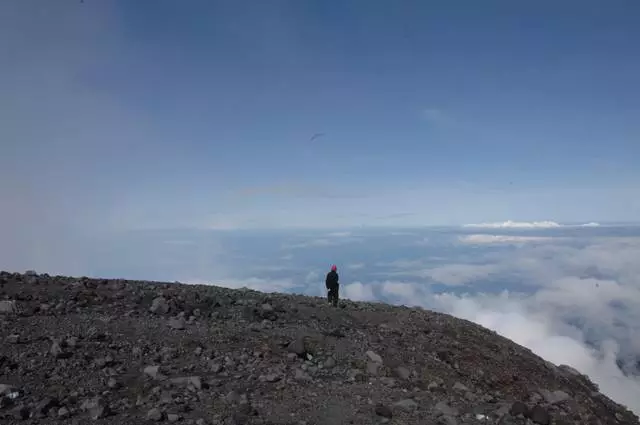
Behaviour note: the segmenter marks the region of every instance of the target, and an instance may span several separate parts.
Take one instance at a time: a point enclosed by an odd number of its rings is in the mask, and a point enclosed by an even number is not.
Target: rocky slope
[[[434,312],[379,304],[344,302],[335,309],[319,298],[177,284],[0,273],[0,423],[77,424],[136,424],[153,422],[191,424],[522,424],[639,424],[638,417],[599,393],[592,381],[568,367],[552,365],[526,349],[476,324]]]

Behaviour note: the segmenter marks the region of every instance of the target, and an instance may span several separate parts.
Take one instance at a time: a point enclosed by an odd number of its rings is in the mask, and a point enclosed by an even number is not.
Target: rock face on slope
[[[204,424],[449,424],[640,424],[636,416],[601,394],[591,380],[568,367],[552,365],[521,346],[473,323],[429,311],[377,304],[345,302],[338,308],[330,307],[324,299],[205,286],[81,278],[53,277],[31,273],[23,274],[0,273],[0,423],[65,424],[130,424],[155,423]]]

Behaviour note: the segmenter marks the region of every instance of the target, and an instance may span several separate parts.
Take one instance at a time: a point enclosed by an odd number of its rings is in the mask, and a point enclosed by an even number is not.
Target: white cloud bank
[[[473,228],[491,228],[498,229],[496,228],[515,229],[547,229],[563,227],[598,227],[600,223],[593,222],[576,225],[570,225],[560,224],[554,221],[544,221],[522,222],[508,220],[504,222],[497,222],[473,224],[466,224],[462,227]]]
[[[481,234],[474,234],[472,235],[465,235],[458,238],[459,241],[466,244],[520,244],[530,242],[550,242],[557,238],[550,237],[534,236],[499,235]]]

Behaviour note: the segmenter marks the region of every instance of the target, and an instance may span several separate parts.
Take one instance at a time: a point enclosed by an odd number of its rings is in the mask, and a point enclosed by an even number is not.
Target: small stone
[[[26,406],[22,405],[19,405],[11,410],[9,413],[10,417],[11,417],[18,420],[25,420],[29,418],[30,414],[29,410]]]
[[[376,404],[375,411],[376,415],[386,418],[392,418],[393,414],[392,415],[392,410],[388,407],[382,404],[378,404],[377,406]]]
[[[20,343],[20,335],[18,334],[11,334],[6,338],[6,342],[10,344],[16,344]]]
[[[525,415],[532,421],[537,424],[542,425],[550,425],[551,421],[551,417],[546,409],[540,405],[536,405]]]
[[[200,377],[198,376],[190,376],[188,377],[182,377],[174,378],[170,379],[170,382],[175,385],[187,386],[191,385],[192,386],[196,389],[198,390],[202,389],[202,382]]]
[[[175,318],[170,318],[169,321],[168,325],[173,329],[180,330],[184,330],[186,326],[186,322],[184,318],[182,317],[173,317]]]
[[[59,401],[55,398],[47,397],[39,402],[36,406],[36,411],[41,414],[43,415],[47,415],[49,411],[50,410],[55,407],[59,407]]]
[[[180,416],[178,414],[170,413],[171,414],[167,414],[167,419],[170,423],[174,423],[180,420]]]
[[[305,346],[304,337],[298,337],[288,345],[287,350],[290,352],[294,353],[299,356],[302,357],[306,354],[306,350]]]
[[[467,387],[463,384],[459,382],[456,382],[453,386],[453,390],[460,391],[464,392],[469,391],[468,387]]]
[[[294,379],[300,381],[307,381],[311,380],[311,378],[304,370],[300,369],[296,369],[295,372]]]
[[[378,375],[378,371],[380,367],[382,364],[377,362],[369,361],[366,367],[367,373],[371,375],[376,376]]]
[[[160,370],[160,366],[155,365],[153,366],[148,366],[144,368],[143,373],[153,379],[155,379],[159,380],[164,378],[164,376],[161,372]]]
[[[528,411],[528,408],[526,404],[520,401],[517,401],[512,404],[510,409],[509,412],[511,416],[526,415]]]
[[[443,416],[438,419],[438,425],[458,425],[458,423],[455,417],[447,415]],[[485,420],[483,419],[478,419],[481,420]]]
[[[449,416],[455,416],[458,414],[458,410],[452,407],[447,403],[443,401],[441,401],[436,404],[434,408],[440,415]]]
[[[567,393],[561,390],[557,390],[552,392],[548,390],[544,389],[539,391],[546,402],[552,405],[556,404],[561,403],[572,398]]]
[[[168,304],[166,299],[163,297],[156,297],[152,302],[152,306],[151,304],[150,310],[152,313],[161,314],[165,314],[169,312],[170,308],[169,304]]]
[[[225,396],[225,400],[227,403],[234,404],[239,402],[240,400],[240,395],[235,391],[231,391]]]
[[[121,385],[120,384],[115,378],[112,377],[108,380],[107,385],[108,387],[112,389],[116,389],[120,388]]]
[[[366,356],[373,362],[382,364],[383,362],[382,358],[377,354],[370,350],[366,352]]]
[[[0,395],[8,395],[16,390],[14,386],[5,384],[0,384]]]
[[[397,407],[408,411],[417,408],[417,404],[414,400],[410,399],[404,399],[393,404],[394,407]]]
[[[268,382],[273,383],[278,381],[282,378],[279,375],[275,374],[269,374],[265,376],[265,380]]]
[[[70,357],[71,353],[64,352],[60,345],[57,341],[53,341],[53,342],[50,348],[50,354],[56,358],[59,359],[65,359]]]
[[[62,419],[68,418],[70,416],[70,412],[66,407],[62,407],[58,409],[57,416]]]
[[[394,369],[396,374],[400,379],[407,380],[410,378],[411,374],[411,372],[407,368],[400,366]]]
[[[147,420],[157,421],[157,422],[162,420],[163,419],[163,415],[161,411],[157,408],[153,408],[148,411],[146,416]]]
[[[15,301],[3,300],[1,301],[0,302],[0,313],[6,314],[17,313],[17,307]]]
[[[332,368],[336,366],[336,361],[333,357],[329,357],[325,360],[324,365],[324,367],[328,369]]]
[[[80,408],[83,411],[88,411],[89,417],[93,420],[97,420],[106,417],[110,412],[107,404],[99,397],[97,397],[92,399],[88,399],[83,402]]]

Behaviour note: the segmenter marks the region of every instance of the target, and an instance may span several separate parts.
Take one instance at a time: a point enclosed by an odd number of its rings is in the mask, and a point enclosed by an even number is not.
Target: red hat
[[[337,270],[337,266],[336,265],[332,265],[331,267],[331,271],[335,271]]]

